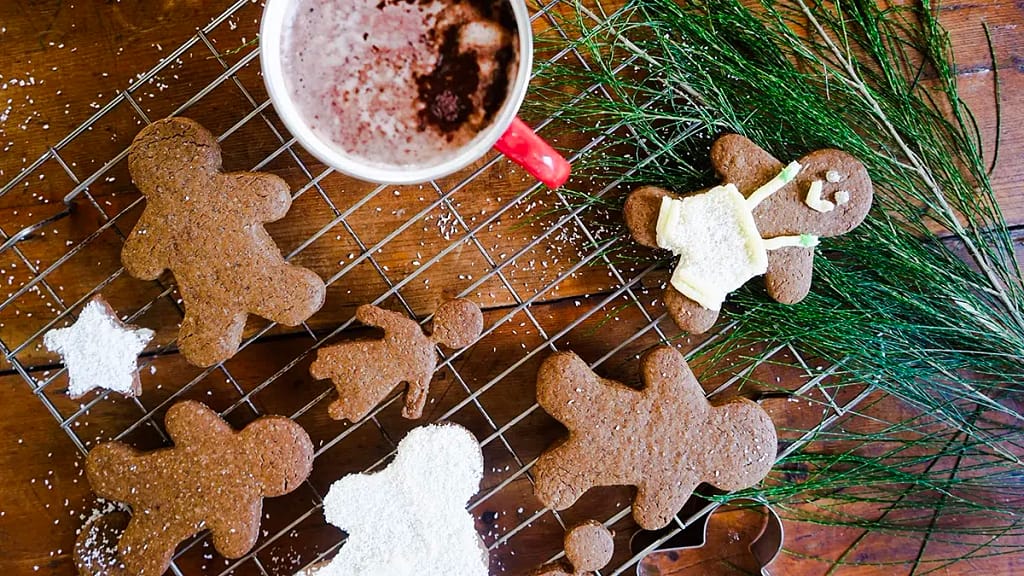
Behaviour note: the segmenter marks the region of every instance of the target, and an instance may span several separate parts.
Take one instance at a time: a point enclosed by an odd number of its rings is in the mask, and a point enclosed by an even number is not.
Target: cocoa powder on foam
[[[434,164],[465,145],[490,124],[507,97],[509,86],[517,71],[517,31],[510,5],[505,0],[299,0],[293,7],[281,46],[287,86],[304,120],[323,141],[330,143],[342,154],[376,165],[405,167]]]

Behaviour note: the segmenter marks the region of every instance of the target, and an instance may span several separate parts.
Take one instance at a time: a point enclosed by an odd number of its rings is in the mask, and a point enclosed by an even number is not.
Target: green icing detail
[[[815,247],[818,243],[818,237],[814,235],[810,234],[801,234],[799,241],[800,245],[804,247]]]
[[[788,183],[794,179],[800,170],[800,165],[794,162],[786,166],[779,175],[779,179],[784,183]]]

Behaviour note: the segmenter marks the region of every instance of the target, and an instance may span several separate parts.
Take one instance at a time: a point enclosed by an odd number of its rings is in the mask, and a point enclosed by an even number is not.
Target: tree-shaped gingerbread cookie
[[[143,128],[131,145],[128,161],[133,182],[146,197],[146,208],[127,240],[122,253],[122,262],[130,275],[145,280],[154,280],[167,268],[175,275],[185,310],[177,341],[183,354],[191,363],[205,367],[229,358],[237,352],[249,312],[288,326],[298,325],[321,307],[325,293],[325,283],[312,271],[287,263],[262,224],[283,218],[291,205],[289,187],[279,176],[261,173],[221,173],[221,149],[215,137],[196,122],[183,118],[169,118]]]
[[[751,141],[737,134],[720,137],[711,149],[711,163],[723,181],[721,185],[680,198],[666,190],[648,185],[632,192],[623,206],[625,221],[634,239],[642,245],[670,250],[680,259],[664,295],[666,308],[679,327],[691,333],[702,333],[714,325],[726,296],[752,278],[764,273],[768,294],[778,302],[789,304],[801,301],[810,291],[815,247],[819,237],[833,237],[849,232],[862,222],[872,205],[873,187],[862,162],[844,152],[828,149],[815,151],[786,166]]]
[[[467,347],[482,333],[483,318],[479,307],[470,300],[458,299],[443,303],[435,313],[429,336],[419,324],[406,316],[371,305],[364,305],[357,308],[356,317],[364,324],[383,329],[383,339],[365,339],[346,342],[321,348],[310,370],[312,377],[319,379],[331,379],[340,397],[329,406],[329,415],[336,420],[347,419],[353,422],[361,420],[393,390],[403,382],[407,383],[403,416],[410,419],[421,418],[437,362],[436,345],[441,344],[453,349]]]
[[[774,464],[777,448],[777,435],[771,419],[759,404],[738,397],[719,405],[710,404],[682,355],[670,345],[653,348],[640,360],[644,387],[641,391],[597,376],[582,359],[570,352],[558,352],[544,361],[537,376],[537,398],[540,406],[569,429],[569,439],[543,453],[534,467],[536,496],[546,505],[558,510],[571,506],[585,492],[595,486],[629,485],[637,488],[632,514],[639,525],[647,530],[666,526],[702,481],[724,490],[738,490],[752,486],[764,478]]]
[[[225,557],[236,558],[245,555],[256,542],[261,519],[263,498],[284,495],[296,489],[308,476],[312,467],[313,447],[308,435],[299,425],[284,417],[262,416],[238,432],[202,403],[186,401],[170,407],[165,422],[167,431],[174,443],[173,447],[142,453],[117,441],[101,444],[89,453],[85,468],[91,487],[99,497],[128,503],[132,510],[131,519],[118,543],[118,555],[129,573],[142,576],[158,576],[167,569],[177,544],[205,529],[211,529],[214,547]]]

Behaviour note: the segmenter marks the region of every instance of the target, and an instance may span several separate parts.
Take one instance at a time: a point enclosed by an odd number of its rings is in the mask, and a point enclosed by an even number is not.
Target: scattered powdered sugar
[[[478,489],[483,471],[483,459],[479,445],[471,433],[457,425],[431,425],[414,429],[399,443],[396,458],[387,468],[377,473],[349,475],[333,484],[324,502],[326,519],[349,534],[348,540],[329,564],[312,572],[318,576],[488,576],[488,562],[486,549],[475,530],[473,518],[466,510],[466,503]]]
[[[67,328],[51,330],[44,335],[44,344],[50,351],[61,354],[69,374],[68,396],[78,397],[95,388],[104,388],[127,395],[135,395],[137,357],[154,335],[152,330],[125,326],[101,297],[97,296],[84,307],[75,323]]]
[[[75,560],[83,574],[122,574],[124,569],[118,554],[117,545],[129,518],[129,509],[121,503],[100,499],[91,513],[80,516],[84,521],[74,548]]]

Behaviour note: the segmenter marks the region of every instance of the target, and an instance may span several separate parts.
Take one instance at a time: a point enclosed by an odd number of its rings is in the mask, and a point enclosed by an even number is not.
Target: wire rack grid
[[[430,419],[462,422],[473,430],[484,449],[487,472],[481,491],[469,504],[492,555],[493,573],[524,573],[528,567],[560,556],[561,533],[574,514],[546,509],[531,499],[532,469],[538,450],[524,447],[524,439],[539,436],[542,448],[561,434],[533,401],[529,378],[541,358],[575,340],[597,340],[590,364],[595,370],[613,370],[653,344],[675,342],[692,356],[730,330],[727,324],[703,341],[683,341],[645,291],[658,281],[655,265],[628,271],[606,258],[607,250],[625,239],[593,229],[583,214],[588,210],[558,193],[546,195],[557,212],[527,241],[494,249],[487,234],[495,224],[512,218],[544,190],[528,179],[481,217],[460,210],[458,194],[486,186],[486,179],[503,168],[504,159],[494,154],[454,180],[429,183],[422,207],[379,238],[368,239],[352,223],[353,214],[382,202],[393,187],[378,185],[346,205],[338,202],[327,184],[334,172],[309,161],[291,136],[275,122],[270,102],[240,76],[258,64],[259,47],[253,46],[230,52],[219,50],[213,37],[227,26],[234,29],[241,14],[257,9],[250,0],[237,0],[0,189],[1,198],[54,162],[73,184],[63,201],[66,208],[35,226],[19,230],[0,229],[3,249],[29,272],[28,280],[0,302],[0,315],[15,308],[20,299],[36,293],[56,304],[24,341],[12,342],[0,330],[0,350],[83,456],[94,441],[84,432],[89,420],[118,400],[102,393],[81,404],[65,401],[60,390],[64,368],[32,359],[45,332],[73,321],[76,311],[96,293],[108,294],[128,280],[120,266],[96,281],[89,290],[69,299],[53,280],[69,261],[92,252],[111,234],[120,242],[144,199],[136,194],[112,210],[91,191],[126,163],[127,147],[84,176],[61,156],[67,147],[127,108],[144,124],[156,119],[143,94],[150,85],[191,50],[205,50],[221,69],[209,82],[167,111],[167,115],[187,114],[225,86],[237,88],[247,107],[231,111],[233,122],[217,137],[221,143],[254,124],[265,126],[274,137],[253,170],[269,169],[281,159],[293,162],[304,181],[292,198],[313,197],[330,216],[308,236],[296,240],[285,258],[296,259],[322,238],[345,236],[354,247],[353,258],[340,262],[325,280],[337,288],[368,266],[378,275],[381,288],[371,302],[399,307],[415,318],[417,306],[406,297],[406,290],[433,270],[450,275],[457,272],[445,269],[446,257],[467,248],[477,251],[484,272],[461,283],[456,295],[473,298],[492,285],[506,290],[512,301],[487,310],[485,330],[474,346],[445,355],[437,370],[447,378],[456,397],[431,413]],[[224,379],[218,411],[227,419],[243,423],[267,412],[261,396],[271,389],[288,389],[319,346],[354,328],[352,315],[327,328],[303,324],[300,334],[282,335],[271,322],[250,330],[241,350],[288,340],[285,361],[271,370],[239,376],[243,365],[229,361],[194,373],[192,378],[120,404],[133,415],[96,436],[155,444],[169,442],[158,421],[174,401],[199,395],[213,378]],[[171,572],[289,574],[331,556],[344,542],[342,534],[324,525],[321,509],[325,483],[309,480],[296,496],[269,502],[262,535],[254,550],[238,560],[213,560],[209,539],[201,535],[179,548]],[[359,453],[347,471],[373,470],[389,460],[402,430],[413,424],[391,424],[402,395],[396,393],[359,424],[335,425],[318,436],[315,467]],[[617,492],[596,516],[618,532],[615,560],[600,574],[613,575],[628,573],[645,553],[693,524],[709,510],[705,507],[678,515],[672,528],[644,551],[631,553],[625,539],[633,529],[627,497]],[[380,261],[380,252],[439,213],[446,214],[448,231],[457,237],[401,276]],[[95,210],[98,224],[49,263],[40,264],[22,249],[36,231],[76,211]],[[539,286],[525,287],[514,275],[516,266],[546,244],[554,242],[570,227],[579,249]],[[607,289],[572,296],[575,315],[544,319],[535,304],[560,301],[560,287],[583,272],[597,269],[608,276]],[[333,390],[323,385],[284,412],[300,423],[319,422]],[[161,283],[126,317],[130,323],[145,318],[158,307],[170,306],[182,314],[173,283]],[[519,354],[497,363],[481,379],[466,358],[491,345],[520,348]],[[533,7],[534,26],[567,36],[553,15],[564,3],[555,0]],[[145,354],[139,369],[145,374],[175,355],[171,338]],[[819,426],[825,429],[872,392],[868,388],[834,408]],[[494,391],[517,386],[528,401],[509,408],[495,404]],[[603,324],[610,316],[629,316],[615,329],[626,335],[616,340],[602,338]],[[709,394],[723,393],[758,367],[757,362],[709,390]],[[762,362],[782,353],[803,361],[796,350],[786,347],[759,352]],[[571,58],[586,66],[586,59],[569,47],[548,56],[552,59]],[[810,434],[788,443],[779,458],[801,447]],[[601,143],[601,135],[579,147],[570,160]],[[827,375],[805,381],[797,393],[817,388]],[[557,121],[557,114],[536,124],[540,131]],[[600,195],[615,193],[618,181],[597,190]],[[381,440],[368,449],[367,435]],[[610,125],[604,135],[622,128]]]

